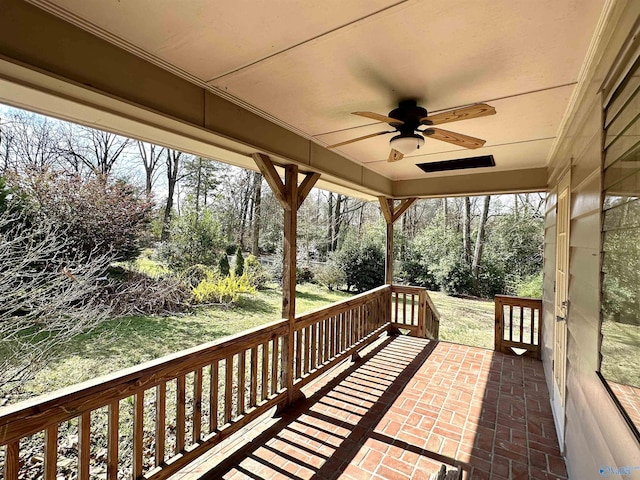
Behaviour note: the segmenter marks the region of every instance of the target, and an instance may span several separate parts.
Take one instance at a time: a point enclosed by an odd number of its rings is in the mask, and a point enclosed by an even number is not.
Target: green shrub
[[[197,303],[208,303],[229,304],[237,302],[241,293],[255,293],[255,288],[250,284],[249,279],[246,275],[240,276],[228,276],[223,278],[213,275],[210,277],[200,282],[192,291],[194,298]]]
[[[234,273],[236,277],[240,277],[243,275],[244,271],[244,266],[245,260],[242,252],[241,247],[237,247],[235,258]]]
[[[541,271],[539,274],[535,274],[522,280],[519,284],[517,288],[517,295],[523,297],[538,298],[542,298],[543,276]]]
[[[314,276],[315,280],[322,285],[328,288],[329,291],[336,289],[341,285],[345,283],[345,273],[335,262],[330,261],[320,266],[315,269]]]
[[[171,233],[170,240],[161,247],[161,256],[172,268],[183,268],[198,264],[213,266],[218,262],[218,253],[222,247],[222,237],[220,224],[209,209],[198,212],[188,208],[181,216],[174,218],[171,225]]]
[[[470,269],[461,258],[453,258],[450,256],[444,258],[436,265],[435,272],[435,277],[440,286],[441,290],[450,295],[459,295],[471,293],[472,287],[472,278]]]
[[[227,244],[224,248],[226,254],[229,255],[234,255],[236,252],[238,248],[238,245],[236,244],[230,243],[232,244]]]
[[[218,264],[219,270],[221,275],[224,276],[228,276],[230,273],[230,266],[226,252],[224,252],[220,257]]]
[[[300,266],[296,266],[296,280],[297,284],[310,283],[314,282],[314,273],[308,265],[304,265]]]
[[[245,268],[244,273],[248,278],[251,285],[258,289],[263,289],[271,279],[271,277],[262,265],[254,255],[249,255],[245,260]]]
[[[336,263],[344,272],[348,291],[353,286],[359,292],[366,291],[381,285],[384,283],[384,269],[385,255],[382,246],[369,238],[360,239],[352,237],[345,240],[341,250],[336,253],[335,258]]]

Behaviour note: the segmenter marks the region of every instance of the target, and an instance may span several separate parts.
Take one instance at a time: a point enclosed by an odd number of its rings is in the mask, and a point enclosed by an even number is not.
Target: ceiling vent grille
[[[495,166],[494,156],[490,155],[466,158],[465,158],[435,162],[423,163],[415,165],[427,173],[464,169],[487,167],[491,167]]]

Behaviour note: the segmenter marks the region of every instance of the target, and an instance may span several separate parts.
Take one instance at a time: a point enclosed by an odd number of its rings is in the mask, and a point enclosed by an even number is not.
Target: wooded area
[[[88,293],[98,290],[97,302],[73,301],[70,308],[94,308],[88,319],[135,313],[152,314],[181,311],[203,303],[228,303],[273,281],[282,281],[283,235],[284,218],[278,189],[267,183],[262,174],[108,133],[5,107],[0,112],[0,203],[3,244],[38,246],[48,257],[16,263],[13,255],[1,256],[3,276],[23,281],[35,271],[66,280],[75,287],[86,286],[79,298],[89,299]],[[394,223],[394,282],[416,285],[453,294],[489,298],[499,293],[539,296],[541,287],[543,194],[417,200]],[[297,282],[315,282],[332,289],[362,292],[384,284],[386,223],[379,204],[302,186],[297,222]],[[41,320],[8,336],[26,345],[36,338],[57,338],[59,333],[41,326],[55,323]],[[37,309],[7,306],[1,314],[4,325],[15,325],[16,307],[21,317],[36,316]],[[3,385],[31,376],[25,365],[4,366]],[[53,253],[36,242],[46,239],[49,231],[59,240]],[[11,289],[3,291],[5,305],[11,305],[14,296]],[[68,313],[48,312],[64,325]],[[66,298],[66,283],[51,292]]]

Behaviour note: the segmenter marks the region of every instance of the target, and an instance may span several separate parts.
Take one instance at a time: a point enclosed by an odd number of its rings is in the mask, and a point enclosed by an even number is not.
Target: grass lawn
[[[441,316],[439,333],[440,339],[456,343],[492,349],[494,348],[494,300],[466,299],[449,296],[443,293],[430,291],[429,294]]]
[[[251,328],[281,318],[281,290],[275,286],[250,296],[244,295],[237,305],[231,308],[216,307],[202,308],[188,314],[164,317],[158,316],[135,316],[106,322],[92,332],[77,337],[59,360],[41,371],[36,379],[27,386],[26,395],[37,395],[106,374]],[[439,292],[429,292],[441,316],[440,329],[440,339],[448,341],[492,349],[494,326],[494,305],[492,301],[466,299],[451,297]],[[330,292],[319,286],[304,284],[297,287],[297,312],[302,313],[350,297],[346,292]]]
[[[172,316],[135,316],[106,322],[91,332],[77,337],[59,360],[41,371],[35,380],[27,386],[27,394],[37,395],[109,373],[226,336],[281,318],[281,290],[275,286],[250,296],[243,296],[237,305],[231,308],[217,307],[201,308],[189,314]],[[342,292],[330,292],[311,283],[297,286],[296,312],[301,313],[347,298],[352,295]]]

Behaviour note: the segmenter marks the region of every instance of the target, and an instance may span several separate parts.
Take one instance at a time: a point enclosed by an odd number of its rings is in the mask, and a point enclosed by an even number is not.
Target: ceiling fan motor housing
[[[420,119],[429,115],[425,108],[418,106],[416,100],[404,100],[399,103],[399,107],[389,112],[388,116],[402,121],[404,123],[397,125],[393,125],[401,134],[403,136],[415,135],[415,132],[421,124]]]

